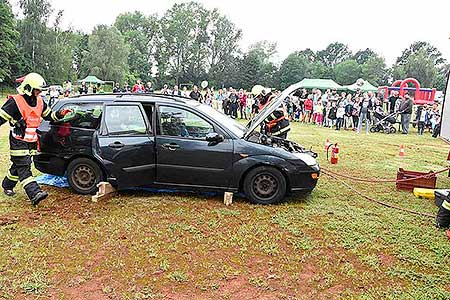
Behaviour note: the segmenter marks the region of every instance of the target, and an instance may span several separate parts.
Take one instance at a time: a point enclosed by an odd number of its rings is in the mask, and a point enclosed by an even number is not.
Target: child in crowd
[[[319,114],[322,114],[323,112],[323,110],[322,101],[317,101],[317,102],[313,107],[313,112],[312,123],[315,124],[319,125],[318,122],[319,124],[318,120]]]
[[[312,95],[308,95],[308,96],[304,103],[304,115],[303,122],[308,123],[310,122],[312,110],[313,110],[313,106]]]
[[[301,112],[300,107],[297,107],[295,112],[294,113],[294,122],[299,122],[301,117]]]
[[[331,107],[329,111],[328,116],[330,128],[334,126],[336,121],[337,113],[336,101],[332,101]]]
[[[419,135],[423,135],[424,130],[426,122],[427,122],[427,111],[425,106],[419,106],[417,110],[417,119],[418,133]]]
[[[320,127],[322,126],[323,118],[323,108],[322,101],[318,101],[317,105],[314,108],[314,109],[316,116],[316,124]]]
[[[340,130],[343,125],[345,112],[344,104],[342,101],[339,103],[339,107],[337,108],[336,117],[336,130]]]

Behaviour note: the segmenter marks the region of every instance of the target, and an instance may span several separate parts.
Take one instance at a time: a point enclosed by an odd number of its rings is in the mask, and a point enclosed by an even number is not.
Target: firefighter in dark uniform
[[[287,117],[287,113],[286,108],[282,105],[275,110],[269,115],[265,121],[266,128],[266,132],[272,136],[280,137],[281,138],[286,139],[287,135],[290,130],[290,123]],[[268,89],[260,85],[257,85],[252,88],[252,93],[257,101],[259,102],[259,111],[269,104],[271,100],[275,98],[275,95]]]
[[[11,127],[11,131],[9,136],[10,150],[10,157],[12,164],[6,176],[2,182],[2,187],[6,196],[15,196],[14,188],[18,182],[20,182],[31,202],[35,206],[49,195],[39,187],[32,175],[31,169],[32,157],[37,152],[38,146],[38,142],[37,129],[41,123],[41,119],[57,121],[65,116],[69,111],[58,113],[53,112],[50,108],[43,100],[40,95],[46,84],[44,79],[39,74],[31,73],[26,76],[17,90],[19,94],[9,97],[0,109],[0,126],[9,121]]]

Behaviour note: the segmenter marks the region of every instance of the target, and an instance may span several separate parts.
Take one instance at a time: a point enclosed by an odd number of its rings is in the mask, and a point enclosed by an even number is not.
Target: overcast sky
[[[315,50],[321,50],[331,42],[338,41],[345,43],[355,52],[360,49],[371,48],[385,57],[388,64],[392,64],[405,48],[415,41],[421,40],[430,42],[441,51],[446,59],[450,60],[450,0],[429,0],[425,1],[409,0],[375,0],[371,1],[357,0],[281,0],[259,1],[229,0],[199,0],[207,9],[217,8],[243,30],[241,45],[244,50],[253,43],[262,40],[277,41],[278,47],[277,61],[281,61],[291,52],[308,48]],[[146,14],[162,14],[175,3],[186,2],[171,0],[111,0],[107,1],[93,0],[50,0],[55,9],[64,9],[65,24],[89,33],[96,24],[112,24],[116,16],[122,12],[138,10]]]

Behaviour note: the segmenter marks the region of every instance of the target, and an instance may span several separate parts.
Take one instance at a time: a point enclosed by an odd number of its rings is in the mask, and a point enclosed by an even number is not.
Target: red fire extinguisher
[[[333,164],[337,164],[338,162],[339,151],[339,147],[337,143],[333,144],[330,144],[327,149],[327,160],[328,158],[328,151],[331,146],[331,154],[330,163]]]

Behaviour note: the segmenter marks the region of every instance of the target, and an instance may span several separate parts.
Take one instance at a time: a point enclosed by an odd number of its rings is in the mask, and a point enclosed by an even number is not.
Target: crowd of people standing
[[[385,101],[382,94],[370,91],[364,92],[358,90],[352,93],[344,91],[340,92],[331,89],[323,90],[315,88],[309,90],[301,89],[284,100],[284,105],[289,121],[316,125],[320,127],[332,128],[336,130],[352,130],[359,134],[364,130],[366,134],[382,117],[392,115],[399,124],[399,129],[401,133],[408,135],[411,123],[418,127],[418,134],[422,135],[427,130],[434,133],[439,128],[440,118],[440,111],[437,105],[418,106],[414,109],[414,99],[407,92],[401,95],[394,89]],[[181,89],[176,85],[170,87],[166,84],[158,93],[188,97],[210,106],[233,118],[252,119],[259,109],[258,100],[253,97],[251,93],[241,88],[237,89],[232,87],[215,89],[207,87],[201,90],[195,84],[188,89],[187,85]],[[131,87],[126,83],[121,87],[117,83],[113,89],[113,93],[150,93],[154,92],[151,81],[144,84],[139,80]],[[80,93],[87,93],[87,86],[83,82],[80,88]],[[274,94],[279,94],[279,91],[274,91]]]
[[[292,121],[310,124],[314,124],[320,127],[328,127],[337,130],[353,130],[359,134],[365,126],[365,132],[369,133],[370,127],[389,115],[399,120],[401,134],[408,134],[411,122],[419,128],[419,134],[423,134],[424,130],[428,129],[433,133],[440,120],[440,112],[437,104],[424,106],[417,106],[417,110],[414,112],[414,102],[412,97],[407,93],[401,95],[396,91],[392,91],[390,95],[385,102],[382,93],[366,92],[357,91],[353,93],[341,92],[339,93],[335,90],[327,90],[324,92],[318,89],[314,89],[310,90],[302,89],[285,101],[288,113]],[[411,119],[414,114],[415,116],[414,120]]]

